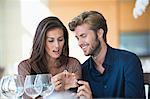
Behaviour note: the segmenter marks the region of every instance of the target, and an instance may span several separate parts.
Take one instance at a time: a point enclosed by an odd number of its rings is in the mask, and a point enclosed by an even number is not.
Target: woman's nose
[[[55,41],[55,45],[54,43],[55,47],[59,47],[59,42],[57,41]]]

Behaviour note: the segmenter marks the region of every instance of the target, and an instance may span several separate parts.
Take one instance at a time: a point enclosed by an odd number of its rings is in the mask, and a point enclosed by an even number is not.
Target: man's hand
[[[78,84],[82,86],[79,86],[77,91],[77,95],[79,98],[80,99],[93,99],[92,96],[91,87],[90,89],[89,83],[85,81],[80,80],[79,79]]]

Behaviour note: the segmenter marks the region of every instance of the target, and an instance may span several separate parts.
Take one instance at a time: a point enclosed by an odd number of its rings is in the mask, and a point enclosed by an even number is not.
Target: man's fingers
[[[78,84],[82,85],[80,87],[79,85],[77,92],[77,96],[81,97],[85,97],[85,99],[92,99],[92,94],[91,89],[88,82],[80,80],[79,82],[78,80]]]
[[[79,79],[78,84],[89,86],[89,83],[85,81],[81,80],[80,81]]]
[[[84,91],[88,93],[90,93],[90,88],[87,86],[85,85],[83,85],[79,87],[78,88],[77,92]]]
[[[90,95],[84,91],[79,91],[81,92],[77,93],[77,97],[81,97],[78,99],[92,99]]]

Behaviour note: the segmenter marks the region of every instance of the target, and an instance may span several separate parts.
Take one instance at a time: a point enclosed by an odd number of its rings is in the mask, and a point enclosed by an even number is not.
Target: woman
[[[55,91],[62,91],[67,90],[73,87],[76,87],[75,80],[73,79],[79,79],[81,75],[81,70],[80,63],[76,58],[70,57],[69,56],[68,36],[68,32],[66,28],[62,22],[56,17],[51,16],[44,19],[40,22],[36,30],[35,36],[34,37],[32,50],[31,57],[28,59],[21,62],[18,67],[18,72],[19,74],[24,76],[25,77],[26,75],[43,74],[49,73],[53,75],[52,80],[55,86]]]

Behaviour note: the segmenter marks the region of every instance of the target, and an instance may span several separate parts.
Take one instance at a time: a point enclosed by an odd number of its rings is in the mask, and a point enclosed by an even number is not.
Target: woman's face
[[[60,28],[55,28],[47,32],[46,36],[46,40],[45,49],[48,54],[50,57],[55,59],[59,58],[62,52],[62,51],[64,44],[65,40],[64,39],[64,34],[62,29]]]

